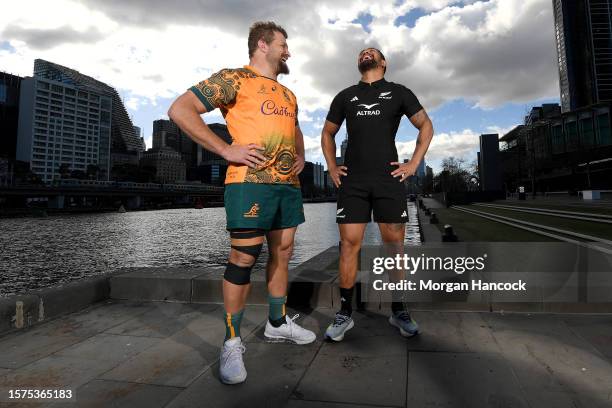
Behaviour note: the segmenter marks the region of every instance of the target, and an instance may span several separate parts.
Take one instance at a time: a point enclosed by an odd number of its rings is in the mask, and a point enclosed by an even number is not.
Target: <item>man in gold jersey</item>
[[[226,176],[225,206],[231,242],[230,254],[223,282],[225,338],[220,357],[220,379],[228,385],[246,381],[246,371],[242,357],[245,349],[240,336],[240,326],[250,286],[250,272],[261,251],[265,236],[268,244],[267,280],[269,307],[269,315],[264,334],[271,341],[289,341],[299,344],[309,344],[317,338],[314,333],[299,326],[285,311],[289,264],[297,225],[304,222],[303,207],[298,177],[304,166],[304,143],[297,119],[298,107],[295,95],[276,80],[278,75],[290,73],[286,61],[290,56],[286,40],[288,35],[282,27],[272,22],[256,22],[251,26],[248,39],[250,65],[235,69],[224,69],[195,85],[175,100],[168,112],[169,117],[196,142],[230,162]],[[232,145],[228,144],[214,134],[201,119],[200,114],[220,108],[232,137]]]

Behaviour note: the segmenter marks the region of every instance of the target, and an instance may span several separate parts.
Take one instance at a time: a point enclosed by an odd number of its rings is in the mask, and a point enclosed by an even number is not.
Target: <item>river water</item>
[[[206,208],[202,209],[181,209],[133,212],[53,216],[45,218],[30,218],[0,219],[0,296],[8,296],[85,277],[98,275],[126,267],[160,267],[224,265],[227,257],[229,236],[225,229],[225,208]],[[306,222],[298,227],[293,257],[290,266],[295,266],[307,260],[333,245],[338,245],[339,235],[335,221],[336,203],[304,204]],[[415,205],[409,202],[409,216],[411,220],[407,226],[406,243],[416,245],[421,244]],[[380,243],[377,225],[369,223],[363,243],[370,244]],[[264,251],[258,262],[260,267],[266,259]]]

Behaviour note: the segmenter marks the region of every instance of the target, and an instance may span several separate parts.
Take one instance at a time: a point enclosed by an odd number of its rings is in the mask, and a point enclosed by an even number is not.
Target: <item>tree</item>
[[[471,172],[469,171],[464,159],[458,159],[453,157],[449,157],[442,160],[442,164],[441,183],[443,191],[452,192],[467,191],[471,176]]]

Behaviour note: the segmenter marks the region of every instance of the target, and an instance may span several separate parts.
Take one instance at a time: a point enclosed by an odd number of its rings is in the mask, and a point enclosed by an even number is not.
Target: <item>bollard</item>
[[[439,222],[439,221],[435,213],[433,211],[430,216],[430,224],[438,224]]]
[[[447,224],[444,227],[444,232],[442,235],[442,242],[456,242],[458,241],[458,237],[454,234],[452,226],[453,225]]]

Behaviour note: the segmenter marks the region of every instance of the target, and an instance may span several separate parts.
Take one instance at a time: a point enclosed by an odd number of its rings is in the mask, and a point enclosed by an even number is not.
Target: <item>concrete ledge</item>
[[[89,278],[81,281],[72,282],[62,286],[47,288],[31,292],[31,294],[39,297],[41,310],[39,310],[40,315],[46,318],[50,318],[84,309],[92,304],[109,298],[110,291],[109,276]]]
[[[95,303],[108,299],[110,291],[110,281],[112,274],[108,274],[37,290],[24,295],[18,295],[0,299],[0,335],[13,331],[23,329],[53,318],[85,309]]]
[[[207,271],[200,269],[160,268],[133,268],[118,274],[112,277],[110,282],[111,288],[110,296],[112,299],[129,300],[164,301],[187,302],[191,302],[192,286],[192,280]]]

